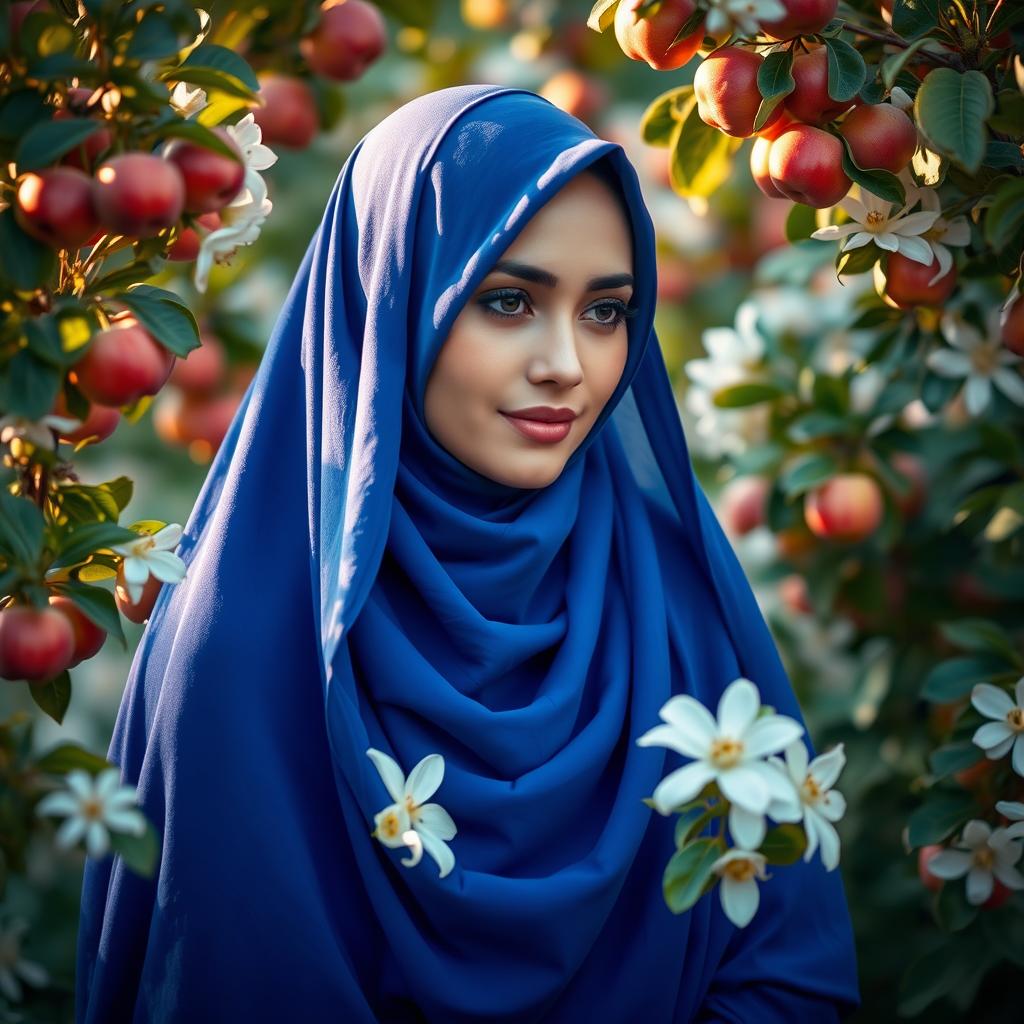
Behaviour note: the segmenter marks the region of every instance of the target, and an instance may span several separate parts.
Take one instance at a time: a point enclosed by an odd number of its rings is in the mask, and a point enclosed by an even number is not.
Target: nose
[[[530,362],[527,375],[532,384],[551,382],[566,387],[578,385],[583,380],[583,370],[577,350],[576,325],[574,317],[570,315],[557,317],[548,331],[541,332],[538,348]]]

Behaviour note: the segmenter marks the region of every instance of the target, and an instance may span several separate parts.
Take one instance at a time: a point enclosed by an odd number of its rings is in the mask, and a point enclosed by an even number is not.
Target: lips
[[[552,444],[565,440],[572,428],[572,420],[543,421],[510,414],[502,413],[505,418],[520,434],[529,439],[541,443]]]
[[[574,410],[563,407],[559,408],[537,406],[502,413],[515,418],[547,423],[556,423],[568,422],[576,418],[578,414]]]

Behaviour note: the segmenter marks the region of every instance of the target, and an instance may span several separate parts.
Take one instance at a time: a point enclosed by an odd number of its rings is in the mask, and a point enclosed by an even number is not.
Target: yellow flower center
[[[864,226],[871,230],[877,230],[882,229],[888,224],[889,216],[877,211],[869,211]]]
[[[744,747],[741,741],[730,738],[718,738],[713,741],[710,748],[710,761],[720,768],[729,768],[735,766],[742,758]]]
[[[420,815],[420,810],[419,805],[413,802],[411,795],[406,795],[405,802],[409,815],[411,821],[419,821]]]
[[[983,344],[974,349],[970,356],[973,366],[980,374],[988,376],[999,366],[999,347],[995,344]]]
[[[741,882],[748,881],[756,875],[756,869],[754,863],[748,859],[735,859],[725,864],[723,868],[723,873],[736,881]]]
[[[394,838],[399,835],[401,828],[401,824],[398,816],[393,810],[381,819],[380,828],[385,836],[390,839]]]
[[[987,845],[978,848],[974,852],[973,859],[976,866],[986,870],[991,870],[994,860],[994,851]]]
[[[1024,710],[1020,707],[1014,707],[1006,716],[1007,724],[1015,731],[1019,732],[1024,731]]]
[[[802,785],[802,791],[805,797],[805,802],[816,803],[821,797],[823,792],[812,776],[808,774],[805,779]]]
[[[98,821],[102,819],[103,813],[103,803],[95,798],[90,798],[83,801],[81,805],[81,813],[83,817],[91,821]]]

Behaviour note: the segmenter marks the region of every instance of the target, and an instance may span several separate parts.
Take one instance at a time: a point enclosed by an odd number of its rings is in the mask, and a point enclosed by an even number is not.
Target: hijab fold
[[[109,751],[163,839],[157,876],[143,880],[115,857],[86,861],[78,951],[76,1023],[202,1021],[661,1022],[836,1022],[858,1004],[855,956],[842,882],[816,860],[773,871],[752,924],[737,930],[723,915],[716,892],[680,916],[665,908],[660,876],[673,850],[673,823],[643,803],[679,755],[635,744],[673,693],[689,693],[713,709],[725,686],[740,674],[755,681],[766,704],[804,721],[750,587],[695,477],[653,323],[656,290],[654,233],[635,172],[621,149],[528,90],[476,84],[440,90],[408,102],[367,133],[344,164],[285,302],[260,367],[212,464],[179,546],[188,578],[162,590],[132,664]],[[555,482],[542,489],[518,489],[480,476],[439,445],[426,427],[422,402],[429,372],[459,310],[536,211],[577,173],[602,158],[614,169],[631,223],[636,284],[626,366],[617,389]],[[455,820],[454,869],[442,878],[430,856],[411,868],[371,836],[374,815],[392,801],[366,749],[386,751],[406,773],[428,753],[444,755],[444,779],[433,797]]]

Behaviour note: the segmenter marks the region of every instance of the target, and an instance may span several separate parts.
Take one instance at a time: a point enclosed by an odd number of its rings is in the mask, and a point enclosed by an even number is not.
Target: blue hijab
[[[475,84],[433,92],[408,102],[364,136],[344,165],[282,310],[261,365],[204,483],[178,552],[189,567],[185,582],[163,588],[135,656],[108,752],[163,837],[157,876],[143,880],[114,856],[86,862],[78,952],[77,1022],[503,1022],[836,1022],[857,1004],[856,960],[841,878],[814,861],[774,870],[751,925],[738,930],[724,916],[716,893],[680,916],[667,910],[660,887],[675,824],[643,803],[680,755],[635,743],[673,693],[689,692],[711,707],[737,675],[755,680],[765,702],[802,721],[800,710],[750,587],[695,477],[653,323],[656,293],[655,238],[635,172],[621,149],[528,90]],[[619,387],[556,481],[540,490],[501,485],[466,467],[431,438],[422,415],[426,376],[460,309],[533,214],[573,176],[603,156],[613,165],[632,221],[637,315],[629,320],[629,357]],[[444,780],[434,797],[456,821],[455,868],[442,878],[429,856],[412,868],[371,835],[374,815],[392,801],[366,749],[390,754],[405,773],[430,752],[445,756]]]

